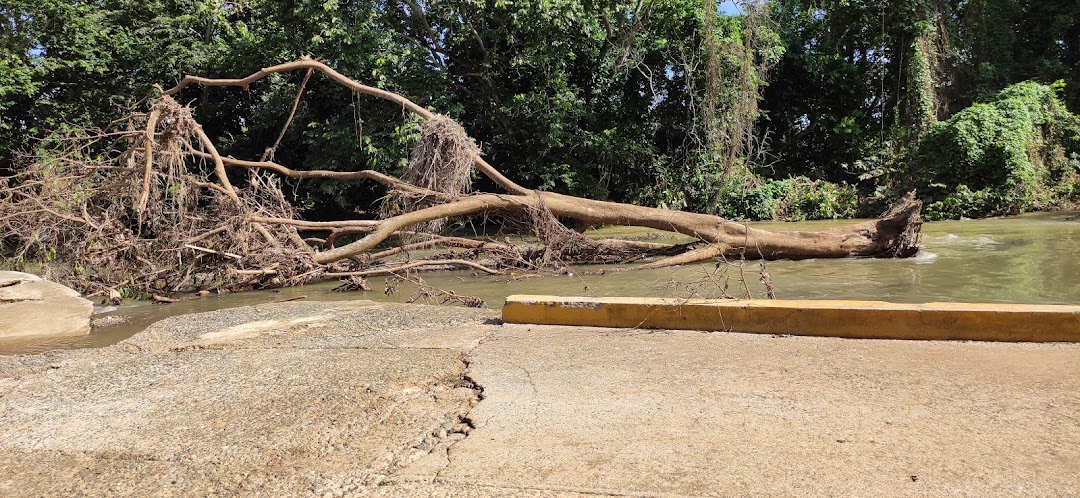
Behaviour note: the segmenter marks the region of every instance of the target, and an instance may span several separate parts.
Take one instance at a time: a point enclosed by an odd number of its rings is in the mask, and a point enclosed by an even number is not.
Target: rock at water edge
[[[90,317],[93,307],[90,301],[81,297],[79,293],[63,285],[44,280],[37,276],[25,273],[8,271],[0,271],[0,340],[17,337],[46,336],[78,336],[88,334],[91,328]]]

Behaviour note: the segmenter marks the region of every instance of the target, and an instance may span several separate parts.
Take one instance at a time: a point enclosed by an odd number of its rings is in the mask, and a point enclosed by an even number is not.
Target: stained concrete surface
[[[440,431],[468,430],[461,422],[477,399],[476,391],[463,383],[464,353],[491,331],[492,312],[360,303],[291,303],[235,309],[167,319],[115,347],[0,359],[0,496],[311,496],[355,494],[377,485],[397,467],[428,451]],[[244,324],[274,323],[278,327],[250,327],[242,334],[228,334]]]
[[[881,301],[759,299],[687,299],[644,297],[573,297],[530,295],[511,295],[506,298],[502,318],[507,323],[545,325],[589,326],[710,331],[736,331],[752,333],[862,339],[957,340],[1006,342],[1080,342],[1080,306],[1035,304],[934,302],[930,303],[893,303]]]
[[[683,331],[650,331],[496,324],[497,312],[391,304],[302,302],[248,307],[167,319],[115,347],[0,358],[0,496],[907,496],[1071,496],[1080,491],[1080,345],[848,340]]]
[[[470,355],[470,377],[484,388],[482,401],[469,415],[477,427],[445,454],[431,454],[394,478],[407,487],[422,481],[449,488],[482,484],[490,495],[509,488],[606,495],[767,496],[1076,496],[1080,491],[1080,344],[1051,345],[859,340],[677,331],[635,331],[573,327],[507,325]]]

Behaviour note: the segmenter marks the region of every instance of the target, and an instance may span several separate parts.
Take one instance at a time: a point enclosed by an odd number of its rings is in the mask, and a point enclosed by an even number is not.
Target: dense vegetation
[[[1080,197],[1080,136],[1080,118],[1068,112],[1057,96],[1054,88],[1025,81],[1006,88],[992,102],[974,104],[941,123],[935,123],[918,144],[918,148],[908,159],[910,166],[910,181],[923,189],[924,197],[932,201],[927,207],[930,217],[956,217],[1000,213],[1006,214],[1063,207]]]
[[[481,145],[487,160],[528,187],[606,199],[714,213],[737,218],[793,219],[843,217],[870,213],[913,186],[931,202],[927,214],[937,217],[977,216],[1070,206],[1080,200],[1080,141],[1075,111],[1080,109],[1080,4],[1072,0],[896,0],[781,0],[733,3],[710,0],[292,0],[7,0],[0,8],[0,171],[20,168],[16,153],[82,126],[105,126],[157,83],[169,87],[187,73],[235,78],[261,67],[308,55],[373,86],[389,89],[457,119]],[[303,169],[400,171],[419,130],[419,122],[399,110],[313,76],[292,126],[273,155],[279,162]],[[304,75],[275,76],[249,90],[192,88],[179,95],[227,155],[258,158],[276,137]],[[327,218],[369,208],[382,192],[330,180],[296,186],[295,194],[310,218]]]

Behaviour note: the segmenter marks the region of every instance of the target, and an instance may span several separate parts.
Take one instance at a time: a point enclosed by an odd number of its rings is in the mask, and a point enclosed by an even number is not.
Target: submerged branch
[[[502,272],[487,267],[478,263],[466,260],[456,259],[448,259],[444,260],[418,260],[397,266],[360,271],[346,272],[333,272],[325,273],[324,276],[328,277],[375,276],[380,275],[397,274],[415,268],[426,266],[465,266],[493,275],[501,275]]]

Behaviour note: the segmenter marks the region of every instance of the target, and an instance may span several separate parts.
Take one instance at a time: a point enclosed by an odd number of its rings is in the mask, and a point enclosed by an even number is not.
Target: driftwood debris
[[[127,288],[148,294],[205,289],[233,289],[293,285],[319,278],[402,274],[418,268],[462,267],[493,275],[509,268],[558,271],[570,263],[635,262],[629,269],[659,268],[719,258],[784,259],[911,256],[918,251],[921,202],[908,193],[877,220],[816,232],[772,232],[710,215],[608,202],[528,189],[512,181],[487,162],[459,124],[394,93],[360,84],[318,61],[303,59],[263,69],[242,79],[214,79],[188,75],[174,88],[156,91],[145,111],[135,113],[104,131],[75,136],[49,157],[32,157],[25,169],[0,188],[0,224],[8,256],[24,261],[61,262],[48,268],[56,279],[91,293]],[[172,98],[189,86],[246,88],[271,74],[305,70],[305,82],[317,72],[355,92],[384,99],[427,120],[406,172],[400,179],[372,170],[349,172],[295,169],[272,161],[277,142],[257,161],[236,159],[222,153],[185,107]],[[324,222],[302,221],[280,190],[280,178],[374,181],[387,188],[380,219]],[[493,214],[526,221],[538,243],[534,245],[446,236],[438,232],[447,219]],[[676,244],[588,238],[563,224],[568,219],[576,226],[603,225],[637,226],[678,233],[697,239],[698,243]],[[472,169],[492,180],[503,193],[471,192],[469,180]],[[112,154],[92,159],[87,151],[107,140]],[[246,170],[246,181],[238,188],[229,180],[228,170]],[[436,254],[410,262],[409,251],[436,249]],[[338,245],[340,237],[351,234],[357,240]]]

